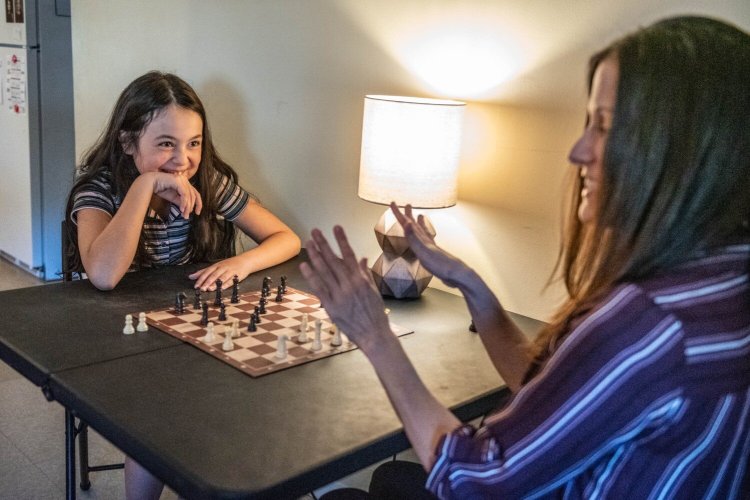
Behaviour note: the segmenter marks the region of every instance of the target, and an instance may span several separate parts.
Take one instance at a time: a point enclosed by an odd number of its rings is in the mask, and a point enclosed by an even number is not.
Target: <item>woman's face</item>
[[[125,147],[126,154],[132,154],[136,166],[140,174],[157,171],[186,176],[191,179],[197,171],[200,164],[202,151],[202,120],[200,115],[194,111],[172,104],[158,112],[146,127],[139,138],[137,148]]]
[[[582,179],[581,201],[578,210],[578,217],[582,224],[588,223],[594,220],[600,201],[604,151],[612,123],[616,100],[619,71],[617,62],[614,58],[610,57],[603,60],[596,69],[593,78],[591,90],[587,106],[587,122],[585,130],[573,147],[569,155],[570,162],[579,168]]]

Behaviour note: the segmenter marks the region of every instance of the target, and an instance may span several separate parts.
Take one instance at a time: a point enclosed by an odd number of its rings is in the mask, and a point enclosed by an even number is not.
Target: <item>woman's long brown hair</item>
[[[674,267],[710,249],[750,240],[750,35],[713,19],[694,17],[670,18],[619,40],[592,57],[589,66],[589,91],[595,70],[606,57],[615,59],[620,69],[614,117],[604,155],[602,184],[595,220],[583,226],[577,216],[582,180],[576,175],[568,204],[556,275],[561,276],[570,297],[538,337],[532,355],[537,362],[533,371],[556,350],[576,319],[586,315],[612,288],[623,282],[635,282]]]

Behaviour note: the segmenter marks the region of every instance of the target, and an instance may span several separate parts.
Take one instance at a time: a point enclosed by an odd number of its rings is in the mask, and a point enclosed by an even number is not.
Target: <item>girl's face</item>
[[[599,198],[603,171],[603,159],[605,148],[612,123],[616,101],[619,72],[617,61],[613,57],[608,57],[599,64],[594,73],[591,90],[587,106],[587,122],[586,127],[582,135],[574,145],[569,155],[570,162],[580,168],[580,174],[583,180],[581,194],[581,200],[578,210],[578,217],[581,223],[587,223],[593,221],[600,202]]]
[[[201,160],[202,146],[202,132],[203,124],[200,116],[197,112],[172,104],[157,113],[139,137],[137,149],[126,146],[125,152],[132,155],[136,166],[140,174],[159,171],[179,175],[184,175],[190,178],[197,172]]]

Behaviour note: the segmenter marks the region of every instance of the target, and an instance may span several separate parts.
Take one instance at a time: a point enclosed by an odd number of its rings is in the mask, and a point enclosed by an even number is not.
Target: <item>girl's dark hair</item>
[[[603,159],[603,176],[596,220],[583,226],[576,215],[582,183],[577,175],[568,211],[558,265],[570,297],[538,338],[535,359],[547,359],[570,328],[571,321],[587,313],[599,299],[620,282],[637,281],[678,265],[702,252],[728,244],[747,241],[750,236],[750,35],[720,21],[698,17],[668,18],[617,41],[591,58],[589,70],[589,91],[596,67],[608,57],[619,63],[619,77],[615,111]]]
[[[76,192],[86,183],[103,171],[110,171],[112,179],[112,195],[123,198],[139,174],[132,156],[124,152],[124,145],[130,145],[137,148],[139,138],[153,118],[162,110],[172,104],[198,113],[202,120],[202,156],[197,172],[190,182],[200,193],[204,207],[200,215],[193,214],[194,220],[190,228],[188,242],[192,261],[207,261],[225,258],[233,252],[234,236],[234,226],[217,218],[218,201],[216,195],[221,177],[217,172],[237,182],[237,173],[221,159],[214,148],[203,104],[193,89],[184,80],[172,74],[152,71],[137,78],[124,89],[117,101],[104,131],[92,148],[85,153],[81,164],[78,168],[78,175],[67,201],[66,220],[67,234],[62,234],[67,240],[64,272],[80,272],[82,267],[78,250],[77,231],[71,219],[71,213]],[[138,245],[135,261],[139,266],[147,263],[142,238]]]

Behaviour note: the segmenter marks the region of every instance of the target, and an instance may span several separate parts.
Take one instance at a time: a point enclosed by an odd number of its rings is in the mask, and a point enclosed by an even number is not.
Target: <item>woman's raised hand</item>
[[[411,205],[406,205],[403,213],[393,201],[390,207],[397,220],[401,225],[412,250],[426,269],[443,281],[446,285],[461,288],[471,271],[463,262],[436,245],[433,237],[428,230],[423,216],[421,215],[415,220]]]
[[[358,261],[346,237],[344,230],[339,226],[334,226],[334,234],[341,251],[341,257],[336,256],[322,233],[316,229],[312,231],[312,239],[306,246],[310,262],[300,264],[300,270],[334,323],[367,355],[371,355],[379,343],[393,336],[384,308],[383,300],[375,285],[365,258]]]

